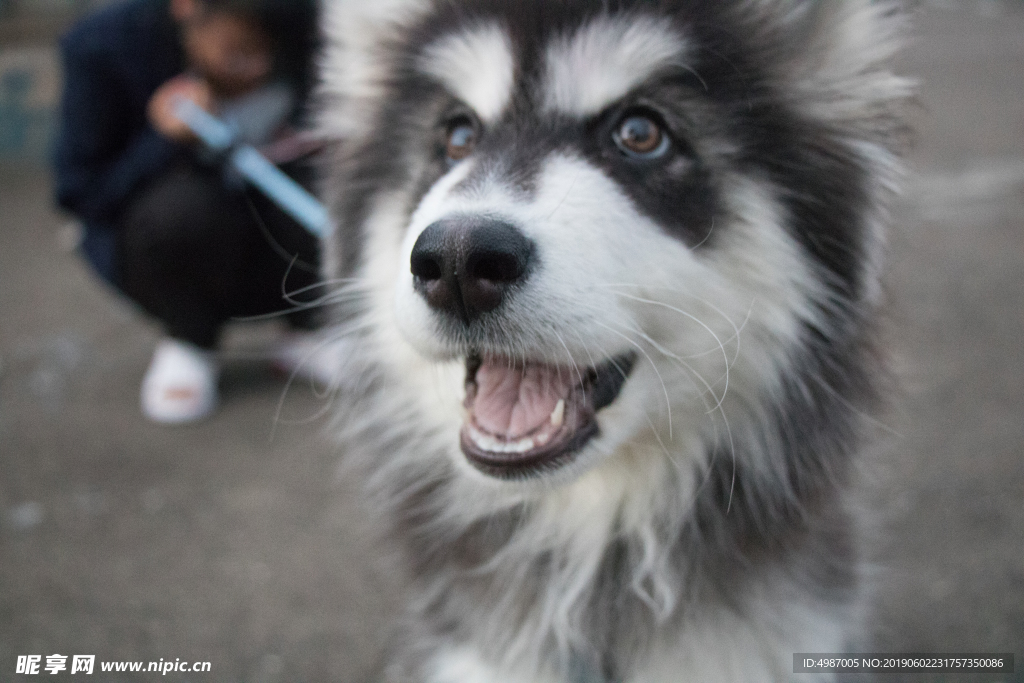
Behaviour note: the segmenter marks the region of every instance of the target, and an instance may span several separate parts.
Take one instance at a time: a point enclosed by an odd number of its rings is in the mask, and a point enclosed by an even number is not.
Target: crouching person
[[[283,293],[306,291],[318,281],[316,239],[264,199],[248,191],[213,159],[205,159],[191,132],[173,113],[177,98],[187,98],[231,123],[245,142],[295,150],[297,146],[280,143],[300,123],[315,33],[314,0],[128,0],[83,18],[61,41],[65,83],[55,161],[58,203],[78,216],[87,227],[82,251],[98,273],[159,321],[165,332],[143,381],[141,400],[145,415],[165,424],[187,422],[207,416],[217,405],[218,360],[215,351],[222,325],[231,318],[261,315],[292,308],[295,302]],[[286,316],[296,331],[315,327],[310,313],[299,311]],[[296,332],[282,357],[292,358],[308,337]],[[283,168],[302,182],[301,160]]]

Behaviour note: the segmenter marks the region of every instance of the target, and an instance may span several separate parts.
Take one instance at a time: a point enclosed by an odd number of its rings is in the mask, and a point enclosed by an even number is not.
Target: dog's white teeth
[[[530,451],[537,447],[534,439],[529,437],[516,442],[508,444],[506,445],[512,449],[512,452],[525,453]]]
[[[565,411],[565,399],[559,399],[550,417],[551,425],[557,429],[557,428],[561,427],[564,421]]]
[[[514,453],[519,454],[529,452],[537,447],[537,443],[533,438],[529,437],[515,441],[508,442],[499,440],[471,426],[469,430],[470,437],[476,446],[486,451],[494,453]]]

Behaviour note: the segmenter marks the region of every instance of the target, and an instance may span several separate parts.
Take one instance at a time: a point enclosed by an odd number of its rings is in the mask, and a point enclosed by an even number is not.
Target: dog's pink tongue
[[[477,392],[472,408],[477,424],[492,434],[510,439],[523,437],[549,422],[559,400],[568,398],[571,389],[569,373],[556,367],[532,364],[513,368],[507,359],[484,360],[476,375]]]

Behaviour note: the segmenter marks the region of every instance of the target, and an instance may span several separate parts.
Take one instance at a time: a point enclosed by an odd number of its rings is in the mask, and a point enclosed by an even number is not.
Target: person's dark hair
[[[318,11],[316,0],[200,0],[206,11],[224,12],[243,17],[260,27],[274,42],[279,68],[285,75],[296,80],[304,89],[309,86],[312,56],[316,46],[318,37],[317,25]]]

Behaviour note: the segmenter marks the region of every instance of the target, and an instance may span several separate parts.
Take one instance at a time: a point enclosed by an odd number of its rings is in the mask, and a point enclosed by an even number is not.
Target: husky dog
[[[326,3],[320,122],[326,135],[343,140],[329,156],[325,187],[337,226],[325,253],[354,349],[339,427],[348,460],[365,479],[369,503],[401,545],[415,594],[384,679],[398,683],[646,683],[790,680],[795,652],[843,652],[859,616],[858,516],[848,494],[882,368],[873,343],[888,201],[895,188],[909,82],[889,70],[905,19],[893,2],[874,0],[334,0]]]

